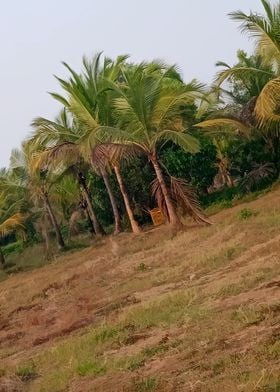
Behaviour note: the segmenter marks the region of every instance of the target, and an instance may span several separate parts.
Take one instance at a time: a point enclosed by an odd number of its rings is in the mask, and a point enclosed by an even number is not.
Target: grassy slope
[[[280,391],[280,258],[280,191],[276,190],[257,200],[222,211],[212,217],[214,225],[210,227],[189,226],[185,232],[175,235],[166,228],[150,231],[136,238],[127,234],[104,240],[98,244],[78,252],[64,255],[51,264],[31,272],[20,273],[0,283],[1,294],[0,313],[0,391],[15,391],[50,392],[125,391],[129,392],[164,391]]]

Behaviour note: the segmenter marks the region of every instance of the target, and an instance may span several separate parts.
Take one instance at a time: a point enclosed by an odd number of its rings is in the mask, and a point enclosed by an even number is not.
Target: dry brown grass
[[[186,231],[175,234],[165,227],[146,232],[137,237],[127,234],[111,237],[81,251],[61,256],[52,264],[30,272],[20,273],[0,283],[0,391],[8,384],[27,391],[49,392],[132,391],[280,391],[279,365],[280,361],[279,330],[280,316],[280,206],[278,202],[280,191],[276,190],[259,199],[221,212],[211,217],[215,224],[210,227],[199,227],[188,224]],[[18,379],[21,374],[27,374],[26,379]]]

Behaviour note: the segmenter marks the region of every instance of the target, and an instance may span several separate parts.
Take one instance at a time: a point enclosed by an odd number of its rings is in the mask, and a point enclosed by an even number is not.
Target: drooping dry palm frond
[[[24,223],[24,217],[21,213],[17,213],[12,216],[8,218],[2,223],[0,225],[0,237],[4,237],[11,233],[15,231],[23,232],[24,228],[23,221]]]
[[[178,210],[184,215],[190,215],[195,222],[200,223],[208,224],[212,224],[206,217],[202,210],[196,194],[194,190],[186,180],[180,178],[176,178],[172,176],[168,176],[166,179],[166,183],[169,189],[172,201]],[[152,189],[152,193],[156,201],[159,208],[164,216],[168,218],[168,214],[164,196],[160,185],[158,180],[154,179],[151,185]]]
[[[176,178],[172,176],[170,177],[171,183],[171,191],[172,197],[175,201],[178,208],[184,213],[189,215],[198,223],[212,224],[206,217],[202,210],[195,191],[186,180],[180,178]]]
[[[275,175],[276,171],[275,165],[273,163],[267,162],[268,163],[260,164],[255,164],[252,170],[245,175],[240,182],[240,186],[243,191],[247,192],[251,191],[255,187],[260,184],[263,180],[272,178]]]
[[[32,173],[36,172],[42,168],[47,167],[53,170],[57,171],[60,169],[66,168],[76,164],[82,160],[78,145],[74,143],[70,142],[63,142],[55,146],[44,151],[34,153],[30,161],[30,169]]]
[[[117,143],[104,143],[95,146],[92,151],[92,155],[91,156],[92,162],[95,167],[107,170],[112,166],[117,165],[123,161],[128,162],[132,159],[141,154],[141,149],[134,145],[125,145]]]

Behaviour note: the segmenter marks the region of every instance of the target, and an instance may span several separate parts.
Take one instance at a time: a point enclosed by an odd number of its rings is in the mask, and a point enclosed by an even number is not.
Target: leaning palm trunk
[[[55,216],[53,212],[52,208],[50,204],[47,192],[45,192],[44,195],[44,199],[45,207],[51,221],[53,227],[55,231],[59,250],[64,250],[65,246],[65,245],[60,229]]]
[[[154,154],[149,157],[151,161],[153,166],[163,194],[165,201],[168,214],[169,221],[171,226],[178,228],[182,228],[182,224],[176,212],[175,208],[171,199],[171,196],[169,191],[166,185],[162,171],[158,162],[157,158]]]
[[[50,242],[48,230],[47,223],[46,215],[44,218],[44,222],[42,224],[41,232],[44,239],[45,245],[45,256],[47,260],[51,255],[50,248]]]
[[[5,265],[5,258],[2,250],[0,246],[0,269],[4,267]]]
[[[133,233],[138,234],[142,231],[141,230],[136,220],[135,220],[128,196],[126,191],[118,165],[114,165],[114,169],[116,176],[125,205],[126,210],[131,226]]]
[[[87,208],[88,214],[92,222],[94,229],[96,235],[99,236],[103,235],[105,233],[102,227],[99,223],[94,210],[91,199],[89,191],[84,177],[82,173],[79,173],[79,184],[80,184],[83,197],[87,205]]]
[[[116,200],[112,190],[106,170],[102,169],[100,169],[102,177],[106,187],[107,192],[109,197],[113,212],[115,224],[115,227],[114,234],[119,234],[121,231],[121,221],[119,212],[117,206]]]

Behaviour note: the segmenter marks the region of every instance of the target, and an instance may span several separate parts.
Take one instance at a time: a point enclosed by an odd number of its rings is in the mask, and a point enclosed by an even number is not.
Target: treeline
[[[265,0],[261,0],[264,7],[264,14],[234,12],[229,16],[239,23],[243,31],[252,37],[256,45],[255,53],[249,56],[242,50],[238,51],[236,64],[232,66],[220,61],[215,81],[212,86],[205,86],[195,80],[185,83],[176,67],[157,61],[135,64],[130,62],[128,56],[120,56],[113,60],[99,53],[92,59],[83,58],[81,73],[64,63],[69,75],[66,79],[56,78],[63,92],[50,94],[60,105],[59,115],[53,119],[38,117],[32,121],[33,132],[22,144],[21,149],[12,151],[9,167],[0,171],[0,233],[2,245],[14,240],[16,233],[24,235],[26,241],[44,241],[48,253],[51,233],[55,235],[59,249],[64,249],[67,235],[88,231],[97,236],[129,230],[137,234],[150,222],[149,211],[158,206],[168,224],[177,229],[182,228],[182,217],[187,214],[200,224],[210,224],[201,207],[218,198],[229,197],[265,186],[278,178],[280,167],[279,153],[280,43],[279,33],[280,15],[280,2],[272,6]],[[4,264],[4,254],[0,249],[0,262]]]

